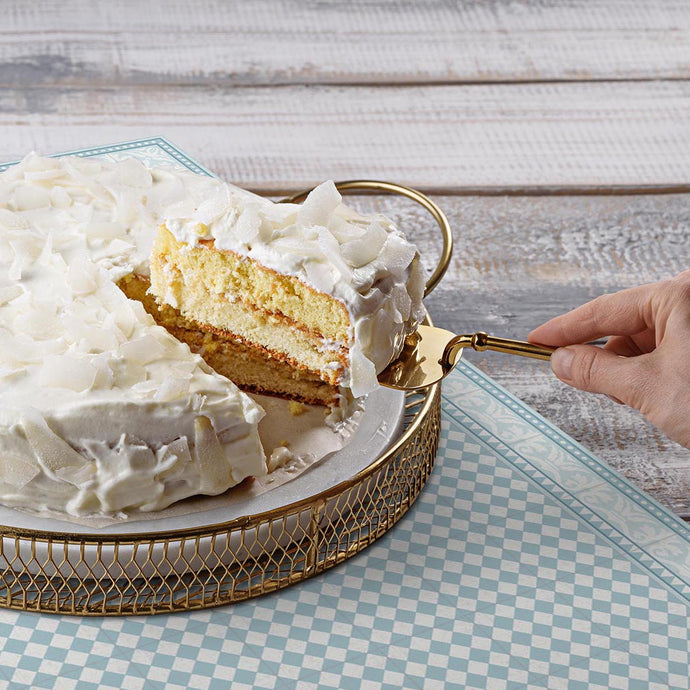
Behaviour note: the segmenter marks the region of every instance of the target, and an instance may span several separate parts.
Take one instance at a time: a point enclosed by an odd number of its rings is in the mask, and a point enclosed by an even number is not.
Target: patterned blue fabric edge
[[[479,421],[473,418],[470,411],[461,408],[444,394],[444,411],[471,433],[501,455],[525,476],[585,520],[602,535],[649,571],[666,586],[670,587],[686,600],[690,601],[690,580],[679,573],[679,564],[671,558],[660,559],[612,526],[606,515],[595,511],[532,464],[529,459],[509,447]],[[690,531],[684,521],[638,489],[635,485],[615,472],[583,447],[469,363],[461,362],[455,371],[479,386],[495,399],[506,405],[539,433],[545,435],[594,472],[618,491],[631,498],[658,522],[660,528],[681,538],[690,547]]]
[[[158,147],[174,160],[183,165],[192,172],[209,176],[216,176],[210,170],[183,152],[176,146],[162,136],[157,136],[95,147],[86,148],[50,154],[50,157],[75,156],[80,157],[90,157],[132,151],[152,146]],[[13,161],[0,165],[0,172],[2,172],[21,161]]]

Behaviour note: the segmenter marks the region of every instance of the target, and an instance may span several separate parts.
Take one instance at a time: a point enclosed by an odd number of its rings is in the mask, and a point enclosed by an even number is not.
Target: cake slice
[[[150,291],[150,281],[147,276],[130,274],[117,283],[127,296],[142,303],[145,309],[158,323],[166,328],[175,338],[188,344],[192,351],[201,354],[208,365],[215,371],[229,377],[234,376],[245,391],[257,393],[266,393],[311,404],[334,406],[338,401],[338,387],[324,381],[316,374],[293,366],[284,359],[273,357],[263,348],[249,346],[240,340],[224,336],[215,329],[205,328],[181,315],[179,311],[166,304],[159,306]]]
[[[154,241],[150,270],[150,289],[162,311],[159,317],[176,337],[185,341],[215,369],[246,389],[334,407],[344,395],[363,396],[377,387],[376,375],[399,353],[405,337],[422,317],[424,280],[417,251],[383,215],[364,217],[344,206],[334,183],[326,182],[312,191],[303,204],[277,204],[229,185],[192,190],[183,201],[169,209]]]

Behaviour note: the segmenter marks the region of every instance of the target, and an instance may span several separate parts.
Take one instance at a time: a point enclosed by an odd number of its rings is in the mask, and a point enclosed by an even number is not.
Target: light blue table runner
[[[684,688],[689,686],[690,542],[686,526],[469,364],[463,362],[444,384],[442,441],[436,466],[420,498],[398,525],[364,552],[318,577],[265,597],[209,611],[143,617],[81,618],[0,611],[0,679],[14,687],[53,687],[59,675],[61,688],[228,688],[313,688],[404,687]]]
[[[435,469],[418,501],[396,527],[359,555],[313,579],[259,599],[203,612],[128,618],[77,618],[0,610],[0,688],[228,688],[347,688],[538,687],[561,688],[688,688],[689,683],[690,540],[687,526],[473,367],[463,362],[444,383],[442,440]],[[172,163],[199,172],[209,172],[163,138],[155,138],[79,151],[77,155],[119,158],[133,154],[151,164]]]

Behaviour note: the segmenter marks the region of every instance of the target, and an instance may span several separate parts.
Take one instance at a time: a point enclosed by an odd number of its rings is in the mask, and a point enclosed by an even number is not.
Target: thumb
[[[648,368],[642,365],[642,357],[621,357],[611,351],[590,345],[574,345],[557,349],[551,357],[551,368],[559,379],[574,387],[585,391],[605,394],[639,410],[643,403],[642,398],[653,384],[653,378]]]

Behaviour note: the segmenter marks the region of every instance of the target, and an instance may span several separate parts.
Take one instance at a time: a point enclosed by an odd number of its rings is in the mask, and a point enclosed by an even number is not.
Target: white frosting
[[[424,312],[422,301],[425,282],[417,251],[383,215],[364,217],[345,206],[333,182],[324,183],[312,191],[303,204],[278,204],[214,179],[197,177],[186,182],[184,197],[164,210],[166,225],[178,241],[194,247],[201,240],[213,240],[216,248],[252,258],[265,267],[294,276],[321,292],[331,295],[346,305],[350,316],[350,364],[341,383],[357,397],[370,393],[378,385],[376,376],[401,352],[405,336],[415,329]]]
[[[113,282],[134,270],[144,270],[162,208],[184,193],[183,177],[169,171],[151,171],[133,159],[118,163],[70,158],[55,160],[32,155],[0,176],[0,502],[11,505],[62,510],[75,515],[161,509],[189,495],[221,493],[246,477],[265,474],[265,460],[256,429],[263,410],[155,323],[139,303],[127,299]]]
[[[127,299],[114,283],[131,272],[146,273],[153,237],[163,219],[178,239],[191,245],[202,239],[214,239],[216,246],[253,258],[266,267],[294,276],[345,303],[351,317],[350,364],[343,384],[359,397],[377,386],[376,376],[399,351],[407,334],[422,315],[423,276],[416,251],[384,216],[362,217],[344,206],[332,182],[315,188],[303,205],[277,204],[211,178],[165,169],[148,169],[134,158],[118,162],[77,158],[47,159],[32,154],[0,176],[0,501],[8,505],[63,510],[75,515],[159,510],[189,495],[221,493],[246,477],[265,474],[265,460],[256,429],[263,410],[154,322],[139,303]]]

